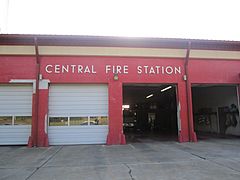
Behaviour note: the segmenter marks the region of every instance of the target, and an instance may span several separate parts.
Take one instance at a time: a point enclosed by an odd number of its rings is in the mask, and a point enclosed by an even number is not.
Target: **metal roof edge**
[[[38,38],[38,45],[49,46],[84,46],[107,47],[118,47],[151,48],[164,48],[183,49],[187,49],[189,41],[191,43],[191,49],[216,50],[240,51],[240,41],[218,40],[194,39],[170,38],[164,38],[142,37],[132,37],[110,36],[99,36],[77,35],[54,35],[32,34],[0,34],[0,45],[34,45],[34,38]]]

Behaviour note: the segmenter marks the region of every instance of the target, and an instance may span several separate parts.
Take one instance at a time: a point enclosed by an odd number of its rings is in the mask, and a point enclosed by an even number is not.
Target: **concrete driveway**
[[[46,180],[50,179],[63,180],[71,179],[92,180],[175,180],[215,180],[240,180],[240,139],[210,139],[193,143],[179,143],[171,141],[166,141],[162,142],[146,139],[144,140],[126,145],[118,146],[92,145],[66,146],[52,146],[48,148],[30,148],[18,146],[0,146],[0,179],[13,179]]]

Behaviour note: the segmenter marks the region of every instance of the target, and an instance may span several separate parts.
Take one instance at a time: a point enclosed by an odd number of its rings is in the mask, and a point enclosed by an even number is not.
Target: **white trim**
[[[8,82],[11,83],[21,83],[19,84],[28,83],[32,83],[33,85],[33,94],[37,93],[36,92],[36,80],[34,79],[12,79]]]
[[[70,117],[68,117],[68,126],[70,126]]]
[[[179,100],[177,108],[177,121],[178,127],[178,131],[181,131],[181,105]]]
[[[49,87],[50,80],[46,79],[42,79],[44,80],[39,80],[39,89],[48,89]]]
[[[49,115],[45,114],[45,128],[44,128],[46,135],[48,131],[48,116]]]
[[[15,116],[12,116],[12,126],[14,126],[15,122]]]

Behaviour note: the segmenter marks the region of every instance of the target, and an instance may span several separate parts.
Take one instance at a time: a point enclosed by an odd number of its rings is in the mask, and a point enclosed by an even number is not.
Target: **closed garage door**
[[[106,143],[106,141],[108,130],[108,85],[50,85],[49,102],[49,110],[48,129],[49,143],[52,145],[77,144],[102,144]]]
[[[32,110],[32,85],[11,85],[13,86],[5,85],[1,85],[0,88],[0,145],[14,145],[27,144],[31,132]]]

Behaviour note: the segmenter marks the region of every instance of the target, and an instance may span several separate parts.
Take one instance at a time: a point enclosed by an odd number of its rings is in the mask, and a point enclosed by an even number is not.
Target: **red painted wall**
[[[239,84],[240,82],[239,74],[240,72],[240,61],[238,60],[214,60],[210,59],[208,60],[206,59],[202,60],[198,59],[190,59],[189,62],[189,79],[191,83],[226,83]]]
[[[36,77],[36,62],[35,57],[27,56],[0,56],[0,83],[7,83],[12,79],[35,79]]]

